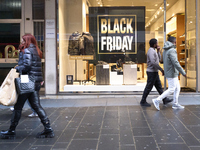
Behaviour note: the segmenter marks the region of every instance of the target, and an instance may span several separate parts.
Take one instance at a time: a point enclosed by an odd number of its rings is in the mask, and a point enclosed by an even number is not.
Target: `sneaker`
[[[14,111],[14,107],[10,107],[10,110],[13,111]]]
[[[33,118],[34,117],[38,117],[38,114],[34,112],[32,114],[28,115],[28,117]]]
[[[146,102],[140,102],[140,105],[143,106],[147,107],[151,107],[151,104],[150,104]]]
[[[185,107],[179,104],[173,104],[172,108],[175,109],[184,109]]]
[[[152,99],[153,103],[157,110],[160,110],[159,105],[159,101],[156,99]]]

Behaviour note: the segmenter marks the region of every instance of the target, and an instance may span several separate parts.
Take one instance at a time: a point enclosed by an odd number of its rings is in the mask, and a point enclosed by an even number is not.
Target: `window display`
[[[164,1],[153,1],[149,0],[140,3],[135,1],[131,3],[127,0],[123,1],[116,0],[114,4],[107,0],[106,0],[100,5],[94,0],[67,1],[63,0],[58,0],[58,42],[59,68],[59,90],[68,92],[85,91],[107,91],[107,86],[109,86],[109,91],[143,91],[146,84],[147,77],[146,74],[146,53],[149,48],[149,39],[156,38],[160,47],[163,47],[164,43]],[[181,27],[185,22],[185,5],[184,0],[173,0],[168,3],[166,11],[167,15],[166,21],[167,23],[167,33],[170,35],[176,34],[178,43],[177,49],[179,60],[183,67],[186,63],[186,57],[187,50],[185,50],[185,27]],[[74,76],[72,84],[66,84],[66,76],[70,75]],[[164,77],[161,77],[162,83],[164,87]],[[178,9],[173,9],[177,7]]]

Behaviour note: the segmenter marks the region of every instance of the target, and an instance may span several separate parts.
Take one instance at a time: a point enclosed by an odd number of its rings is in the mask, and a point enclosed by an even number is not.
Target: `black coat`
[[[21,72],[22,74],[26,74],[33,75],[35,77],[35,81],[37,82],[41,82],[43,81],[42,72],[42,67],[41,58],[40,58],[36,49],[36,47],[35,45],[31,43],[29,47],[25,49],[24,48],[24,53],[22,52],[20,52],[19,57],[18,66],[16,68],[17,72]]]

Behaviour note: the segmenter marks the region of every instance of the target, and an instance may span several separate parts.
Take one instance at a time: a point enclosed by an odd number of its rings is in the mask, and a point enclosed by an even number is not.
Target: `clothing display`
[[[94,53],[94,43],[93,45],[94,40],[92,36],[89,32],[83,32],[82,34],[83,42],[82,40],[83,46],[80,47],[83,49],[80,49],[80,53],[83,55],[93,55]]]
[[[92,35],[88,32],[84,32],[83,31],[82,36],[78,31],[73,33],[72,34],[69,38],[68,54],[73,55],[93,55],[94,53],[94,46],[93,42],[94,42]]]
[[[81,35],[78,31],[73,33],[72,34],[69,38],[69,39],[68,54],[73,55],[79,55],[80,53],[80,49],[83,49],[79,46],[83,45],[79,43],[83,42],[82,41]]]
[[[109,67],[107,68],[106,66],[105,68],[103,64],[97,64],[96,69],[96,85],[109,85],[110,81],[109,80]]]

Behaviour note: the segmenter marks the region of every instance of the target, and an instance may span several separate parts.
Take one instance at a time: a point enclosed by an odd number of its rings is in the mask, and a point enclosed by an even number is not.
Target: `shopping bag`
[[[0,88],[0,104],[7,106],[11,106],[15,104],[17,101],[18,96],[17,94],[14,80],[19,77],[19,73],[16,72],[16,69],[11,69],[7,76],[6,77]]]

